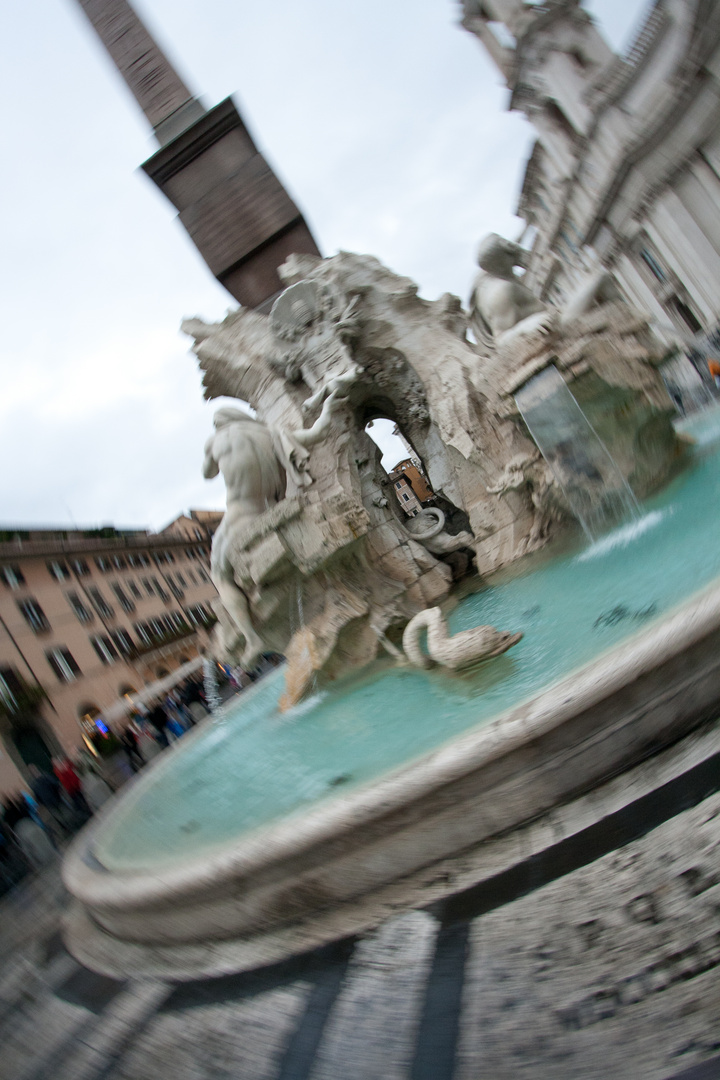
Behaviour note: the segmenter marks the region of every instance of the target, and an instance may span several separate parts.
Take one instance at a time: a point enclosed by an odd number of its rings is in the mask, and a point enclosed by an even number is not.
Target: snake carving
[[[448,554],[466,548],[472,548],[475,543],[475,536],[466,530],[452,536],[445,531],[445,514],[439,507],[431,507],[421,510],[419,514],[404,524],[405,529],[413,539],[420,543],[432,554]]]
[[[408,659],[416,666],[426,668],[433,666],[433,661],[442,666],[455,670],[503,653],[519,641],[523,634],[499,631],[491,626],[480,626],[449,636],[446,623],[439,607],[433,607],[420,612],[409,621],[403,633],[403,648]],[[427,629],[427,645],[429,657],[420,649],[420,634]]]

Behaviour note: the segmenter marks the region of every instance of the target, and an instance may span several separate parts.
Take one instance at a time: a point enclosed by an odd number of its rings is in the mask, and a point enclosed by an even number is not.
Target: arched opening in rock
[[[398,425],[386,416],[378,416],[367,421],[364,430],[381,451],[381,465],[388,478],[387,496],[392,492],[404,515],[408,517],[415,517],[426,505],[435,505],[435,496],[425,472],[421,459],[410,442],[402,433]]]
[[[397,422],[386,414],[392,411],[366,403],[364,410],[364,430],[381,452],[380,467],[386,476],[383,486],[387,500],[393,500],[392,507],[402,521],[428,516],[424,511],[441,511],[440,520],[444,520],[441,537],[425,544],[435,557],[451,566],[456,581],[470,571],[473,557],[468,516],[440,492],[433,490],[422,459]],[[465,534],[462,542],[453,543],[453,538]],[[412,533],[420,521],[415,525],[407,525]]]

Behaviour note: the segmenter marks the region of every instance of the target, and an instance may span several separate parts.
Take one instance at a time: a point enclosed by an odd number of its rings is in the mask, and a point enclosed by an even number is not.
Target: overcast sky
[[[203,447],[217,403],[204,403],[197,364],[178,328],[183,315],[220,319],[235,302],[214,280],[176,220],[174,209],[137,167],[157,148],[150,130],[75,0],[10,0],[4,10],[0,96],[6,152],[3,173],[4,257],[0,435],[3,460],[0,523],[161,526],[184,509],[224,506],[222,481],[205,482],[200,475]],[[532,132],[520,115],[507,112],[507,92],[479,43],[459,26],[457,0],[367,0],[359,5],[327,0],[273,0],[134,0],[134,5],[189,86],[210,107],[232,93],[255,140],[303,211],[324,255],[341,249],[373,253],[394,270],[418,281],[422,295],[432,300],[446,290],[467,297],[477,239],[490,230],[516,236],[520,222],[512,215]],[[590,6],[614,47],[621,47],[646,6],[641,0],[594,0]]]

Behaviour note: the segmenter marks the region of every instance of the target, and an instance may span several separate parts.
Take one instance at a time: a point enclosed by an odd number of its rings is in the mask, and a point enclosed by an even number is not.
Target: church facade
[[[650,314],[659,337],[705,355],[694,357],[702,374],[720,326],[720,4],[715,0],[653,0],[631,45],[623,55],[614,54],[578,0],[551,0],[531,5],[518,0],[463,0],[463,25],[483,43],[510,90],[509,107],[525,114],[537,135],[523,178],[517,213],[527,223],[523,243],[531,248],[526,281],[539,298],[561,306],[585,273],[600,266],[610,270],[630,302]]]

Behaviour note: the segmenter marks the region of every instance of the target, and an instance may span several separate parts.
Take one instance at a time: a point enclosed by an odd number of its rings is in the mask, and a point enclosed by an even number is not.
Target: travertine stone
[[[407,1080],[412,1061],[425,984],[428,976],[438,924],[432,917],[422,912],[411,912],[391,920],[360,942],[354,953],[343,988],[328,1020],[310,1080],[336,1080],[350,1069],[354,1080]]]
[[[156,1080],[167,1077],[176,1080],[200,1080],[211,1077],[235,1077],[245,1080],[276,1080],[283,1049],[299,1018],[309,990],[309,983],[301,982],[260,993],[245,1000],[197,1005],[193,1009],[166,1010],[156,1016],[112,1075],[113,1080]]]
[[[717,859],[720,796],[715,795],[656,829],[646,837],[475,921],[471,933],[470,955],[466,967],[457,1080],[512,1080],[525,1070],[541,1080],[628,1078],[666,1080],[717,1052],[716,1034],[720,1020],[717,968],[720,964],[719,877]]]
[[[65,864],[65,878],[78,901],[70,912],[66,930],[74,954],[98,970],[114,974],[131,971],[177,978],[235,970],[294,953],[373,920],[369,912],[411,878],[482,842],[495,845],[513,829],[517,829],[682,734],[718,704],[718,638],[720,634],[720,591],[716,587],[626,644],[481,729],[472,730],[395,773],[286,822],[279,822],[188,861],[137,873],[106,873],[86,858],[93,845],[93,824],[77,842]]]
[[[413,617],[407,625],[403,634],[403,647],[406,655],[415,666],[428,667],[434,662],[452,670],[456,670],[484,659],[498,655],[510,648],[520,640],[521,634],[502,633],[490,626],[481,626],[449,636],[440,608],[434,607],[426,610]],[[427,630],[428,656],[420,648],[420,636],[423,630]]]
[[[233,396],[251,404],[257,416],[222,408],[206,448],[205,475],[224,473],[229,509],[213,541],[212,570],[221,600],[216,647],[224,657],[248,663],[264,647],[287,653],[286,708],[314,688],[368,662],[419,614],[448,598],[459,554],[473,548],[477,572],[489,573],[548,541],[567,517],[557,484],[526,432],[513,400],[516,372],[525,363],[558,365],[598,428],[623,435],[614,450],[621,468],[648,488],[667,477],[676,457],[669,402],[655,368],[652,337],[636,314],[607,302],[597,282],[568,312],[569,320],[529,312],[536,322],[481,354],[465,340],[460,302],[446,296],[432,304],[419,298],[415,284],[392,273],[372,257],[341,253],[331,259],[291,256],[281,270],[287,286],[269,316],[241,309],[214,327],[193,319],[184,326],[194,339],[209,396]],[[233,971],[267,949],[284,956],[335,932],[334,909],[353,907],[442,859],[535,818],[682,733],[716,703],[720,592],[715,586],[642,636],[509,712],[369,785],[183,861],[150,872],[108,873],[84,857],[93,845],[93,825],[66,861],[65,877],[77,901],[68,919],[68,933],[74,952],[102,970],[171,974]],[[451,528],[407,527],[364,426],[378,416],[392,416],[422,460]],[[485,656],[512,645],[514,627],[471,631]],[[468,636],[444,644],[431,631],[431,651],[452,666]]]
[[[485,575],[546,542],[568,516],[555,480],[528,438],[511,396],[523,380],[555,362],[608,438],[620,437],[619,465],[645,491],[667,476],[674,454],[669,400],[652,365],[653,343],[644,320],[625,305],[607,302],[609,282],[595,282],[569,305],[566,319],[548,313],[514,275],[512,266],[524,257],[518,247],[493,236],[485,248],[471,321],[485,320],[492,334],[480,352],[465,341],[462,310],[456,298],[444,297],[432,304],[419,298],[415,284],[390,272],[372,257],[341,253],[331,259],[290,257],[280,272],[288,285],[267,316],[241,309],[214,327],[192,319],[183,325],[194,336],[208,394],[241,397],[256,409],[257,422],[234,410],[220,410],[218,434],[207,444],[206,475],[222,468],[228,483],[228,513],[214,544],[214,574],[226,611],[219,651],[248,661],[261,644],[284,652],[294,631],[276,597],[301,591],[304,609],[312,608],[313,633],[323,634],[323,603],[314,582],[322,575],[323,592],[349,580],[366,610],[366,625],[393,624],[398,631],[415,613],[446,598],[453,573],[462,572],[474,551],[477,571]],[[428,527],[417,519],[405,524],[394,499],[387,499],[378,450],[363,431],[369,418],[391,415],[424,462],[433,490],[455,517],[454,527],[423,537]],[[340,670],[339,657],[324,650],[329,671],[317,671],[320,680]],[[359,558],[382,568],[382,574],[356,573]],[[622,410],[622,434],[606,417]],[[274,587],[272,604],[261,596],[270,581]]]

